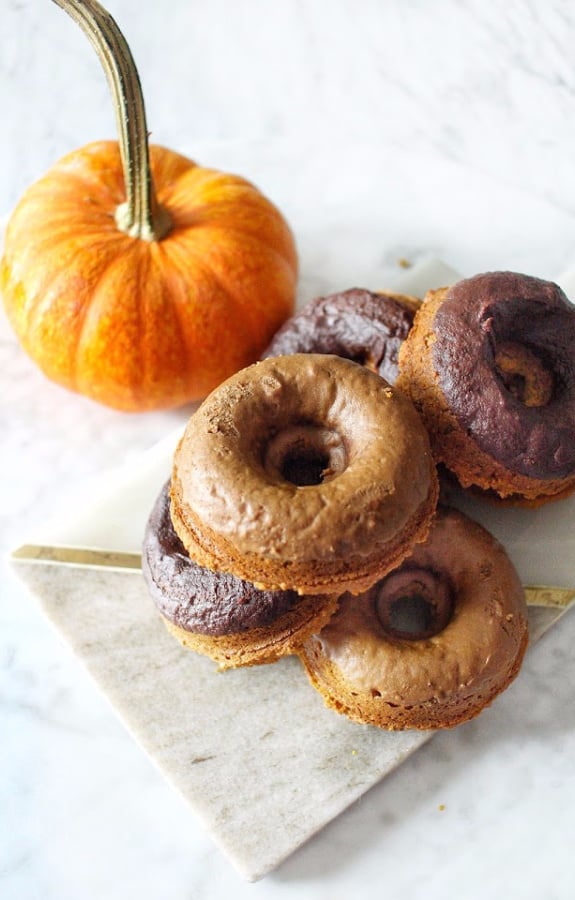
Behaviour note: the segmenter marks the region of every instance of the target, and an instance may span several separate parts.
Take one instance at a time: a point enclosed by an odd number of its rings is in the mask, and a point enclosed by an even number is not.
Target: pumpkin
[[[94,0],[55,0],[84,29],[99,54],[111,86],[117,114],[119,141],[94,142],[67,155],[26,191],[8,223],[0,272],[0,286],[7,314],[21,344],[50,379],[119,410],[141,411],[176,406],[202,397],[229,375],[257,359],[277,328],[292,313],[298,268],[292,233],[277,208],[246,180],[198,165],[168,148],[148,145],[146,118],[138,74],[128,47],[113,18]]]

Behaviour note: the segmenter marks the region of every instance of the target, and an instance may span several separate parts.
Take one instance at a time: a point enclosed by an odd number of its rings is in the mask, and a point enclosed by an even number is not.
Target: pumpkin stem
[[[169,232],[172,225],[168,212],[158,204],[151,173],[145,109],[140,79],[129,47],[114,19],[96,0],[54,0],[84,31],[95,49],[109,81],[114,103],[118,128],[120,149],[126,189],[126,202],[120,205],[116,212],[116,223],[120,229],[131,236],[149,241],[159,240]]]

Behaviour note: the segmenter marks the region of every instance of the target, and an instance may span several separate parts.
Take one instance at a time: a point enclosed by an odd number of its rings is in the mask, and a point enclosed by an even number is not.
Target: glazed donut
[[[266,590],[292,589],[301,594],[332,594],[366,589],[410,552],[414,543],[425,538],[437,502],[437,477],[426,432],[410,400],[366,368],[333,355],[298,354],[264,360],[232,376],[211,394],[192,417],[175,454],[172,472],[171,514],[174,527],[192,559],[207,568],[229,572]]]
[[[575,309],[556,284],[505,271],[479,275],[427,295],[400,353],[400,374],[397,385],[413,399],[429,431],[435,458],[453,472],[464,487],[474,486],[506,499],[535,505],[565,496],[575,490]]]
[[[413,297],[386,292],[376,293],[363,289],[355,288],[338,293],[316,298],[307,303],[300,312],[288,319],[275,335],[262,358],[299,353],[317,353],[338,355],[367,366],[393,384],[397,378],[399,348],[410,330],[419,301]]]
[[[272,662],[293,652],[300,642],[325,624],[336,609],[338,595],[301,597],[293,591],[264,592],[230,574],[216,573],[199,566],[191,560],[173,528],[170,515],[169,481],[161,490],[147,523],[142,551],[142,570],[149,592],[170,632],[185,646],[209,657],[218,663],[220,669]]]
[[[411,558],[360,597],[342,596],[338,610],[319,635],[312,636],[299,651],[312,685],[320,691],[327,705],[355,721],[392,730],[411,728],[430,729],[450,727],[472,718],[506,688],[518,673],[528,640],[527,619],[524,592],[516,572],[503,547],[484,529],[458,511],[439,508],[425,544],[418,544]]]

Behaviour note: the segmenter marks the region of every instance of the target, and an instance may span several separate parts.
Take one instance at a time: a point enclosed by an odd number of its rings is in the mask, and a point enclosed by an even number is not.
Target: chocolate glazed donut
[[[393,385],[397,377],[399,350],[412,325],[415,311],[420,302],[415,298],[386,292],[376,293],[364,289],[355,288],[313,299],[298,313],[290,318],[277,332],[262,358],[303,353],[333,354],[365,365],[375,371]]]
[[[300,599],[295,591],[260,591],[251,584],[224,573],[217,574],[193,562],[173,528],[170,515],[169,481],[163,487],[149,518],[144,541],[142,563],[144,575],[151,595],[162,615],[174,624],[188,631],[217,636],[232,633],[240,633],[251,628],[269,625],[280,615],[291,609]]]
[[[299,653],[313,685],[320,691],[327,705],[356,721],[394,730],[409,728],[426,729],[450,727],[472,718],[508,686],[519,670],[528,641],[525,595],[517,574],[504,549],[485,529],[455,510],[439,508],[428,537],[401,566],[360,596],[343,595],[336,613],[321,632],[305,642]]]
[[[170,513],[169,481],[161,490],[148,520],[143,544],[142,569],[149,593],[161,614],[168,629],[182,644],[215,660],[221,669],[272,662],[292,652],[302,639],[324,624],[335,609],[337,596],[301,597],[294,591],[260,591],[252,584],[225,573],[217,573],[193,563],[173,528]]]
[[[410,335],[401,351],[399,386],[410,395],[421,412],[430,434],[436,457],[455,473],[464,487],[475,485],[503,496],[542,501],[565,495],[575,489],[575,309],[556,284],[507,271],[478,275],[427,297]]]

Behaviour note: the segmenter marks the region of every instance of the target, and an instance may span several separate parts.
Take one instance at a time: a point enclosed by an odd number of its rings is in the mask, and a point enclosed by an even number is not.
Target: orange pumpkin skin
[[[95,142],[69,154],[27,190],[8,223],[0,272],[0,287],[9,319],[22,345],[49,378],[106,405],[128,412],[174,407],[201,398],[231,374],[257,359],[277,328],[293,311],[297,269],[296,251],[291,231],[277,209],[253,186],[241,178],[198,166],[183,156],[162,147],[150,146],[151,169],[159,205],[168,212],[173,228],[160,240],[148,241],[125,234],[116,224],[115,211],[125,200],[124,176],[117,142]]]

